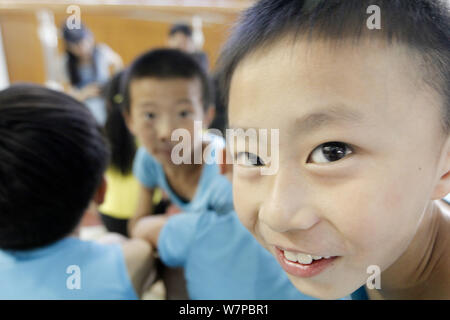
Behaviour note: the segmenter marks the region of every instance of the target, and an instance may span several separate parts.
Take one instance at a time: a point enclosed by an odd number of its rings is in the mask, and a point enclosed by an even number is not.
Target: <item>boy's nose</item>
[[[309,191],[307,191],[307,187],[298,176],[292,174],[292,170],[280,168],[277,174],[273,178],[273,183],[268,197],[263,202],[259,212],[259,218],[261,222],[274,231],[281,233],[296,230],[307,230],[314,226],[320,219],[314,207],[308,198]]]
[[[157,135],[159,140],[163,142],[166,142],[171,141],[172,127],[171,129],[170,120],[168,119],[163,119],[158,123],[157,130]]]

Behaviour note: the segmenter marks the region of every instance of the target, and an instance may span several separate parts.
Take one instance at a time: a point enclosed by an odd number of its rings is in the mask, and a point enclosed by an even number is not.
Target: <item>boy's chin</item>
[[[154,156],[159,160],[166,163],[171,163],[173,162],[171,156],[171,151],[158,151],[154,153]]]
[[[296,278],[296,277],[288,274],[288,277],[291,282],[300,292],[304,294],[318,299],[327,300],[335,300],[344,298],[348,297],[355,291],[360,287],[356,286],[353,290],[348,284],[341,284],[336,282],[327,284],[321,283],[322,284],[311,282],[305,282],[305,279]]]

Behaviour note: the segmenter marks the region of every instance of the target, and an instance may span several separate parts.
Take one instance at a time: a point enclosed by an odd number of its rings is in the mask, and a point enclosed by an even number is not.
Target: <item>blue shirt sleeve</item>
[[[157,185],[158,171],[158,164],[154,158],[142,147],[140,147],[137,152],[133,164],[133,173],[136,178],[145,186],[149,188],[153,188]]]
[[[164,226],[161,231],[158,240],[158,249],[159,255],[163,263],[171,267],[176,267],[183,266],[186,262],[189,252],[196,234],[197,225],[200,215],[184,213],[180,213],[171,217]]]
[[[215,181],[215,191],[210,200],[210,204],[208,209],[216,212],[220,214],[229,213],[230,211],[234,211],[233,197],[232,190],[232,186],[230,182],[225,176],[218,176]]]
[[[370,300],[367,293],[365,289],[365,287],[364,285],[351,294],[351,300]]]

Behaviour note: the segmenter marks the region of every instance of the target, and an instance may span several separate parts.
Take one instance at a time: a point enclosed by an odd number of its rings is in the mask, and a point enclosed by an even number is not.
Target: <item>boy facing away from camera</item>
[[[0,299],[137,299],[142,292],[145,281],[153,268],[152,249],[147,242],[138,239],[124,240],[116,244],[102,244],[91,241],[82,241],[76,237],[77,229],[83,214],[91,202],[99,204],[103,201],[106,185],[103,175],[108,162],[108,149],[94,118],[82,104],[65,94],[34,85],[18,84],[0,92]]]
[[[362,287],[370,299],[450,299],[450,229],[449,206],[440,199],[450,192],[450,30],[448,2],[399,0],[298,1],[261,0],[245,12],[224,49],[221,58],[222,87],[227,101],[230,128],[279,130],[279,142],[276,148],[277,173],[261,175],[261,169],[271,164],[265,156],[267,150],[272,150],[270,140],[255,152],[237,143],[231,151],[236,160],[233,175],[234,205],[241,221],[264,247],[275,256],[295,286],[304,293],[319,298],[340,298]],[[382,28],[371,28],[371,13],[379,9]]]

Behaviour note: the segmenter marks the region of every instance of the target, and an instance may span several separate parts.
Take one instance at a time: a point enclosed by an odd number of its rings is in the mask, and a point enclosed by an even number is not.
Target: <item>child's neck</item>
[[[192,176],[192,174],[197,172],[202,168],[202,164],[180,164],[176,165],[172,164],[164,164],[163,167],[164,173],[165,171],[166,176],[171,177],[182,177],[187,178],[191,176]]]
[[[367,290],[368,294],[371,299],[440,299],[444,298],[449,299],[449,295],[450,289],[448,281],[449,277],[448,271],[450,267],[450,256],[448,248],[450,241],[449,231],[450,221],[446,205],[433,200],[423,218],[416,234],[407,249],[398,260],[381,274],[381,289]]]
[[[175,164],[171,162],[166,163],[162,165],[166,176],[174,178],[179,177],[187,178],[192,177],[192,175],[199,172],[202,168],[203,158],[200,164],[195,164],[194,157],[195,150],[191,155],[190,164]],[[207,146],[206,143],[202,143],[201,147],[199,147],[201,151]]]

